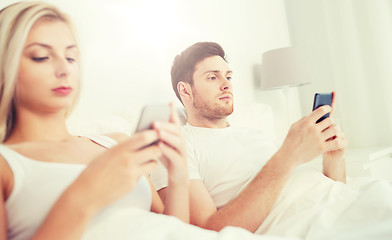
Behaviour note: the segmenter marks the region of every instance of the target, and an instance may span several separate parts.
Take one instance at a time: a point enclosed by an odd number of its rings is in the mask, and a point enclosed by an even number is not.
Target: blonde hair
[[[76,40],[72,25],[68,16],[60,11],[54,6],[50,4],[42,2],[20,2],[9,6],[0,11],[0,142],[4,142],[10,135],[12,131],[15,119],[14,98],[15,90],[17,82],[20,59],[26,39],[31,29],[35,23],[42,19],[48,19],[57,20],[66,23],[69,27],[74,35],[74,39]],[[79,98],[79,90],[71,107],[66,112],[66,116],[70,113]]]

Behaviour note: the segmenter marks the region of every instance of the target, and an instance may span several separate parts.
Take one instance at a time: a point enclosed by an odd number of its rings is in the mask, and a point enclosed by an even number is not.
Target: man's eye
[[[232,77],[226,77],[227,80],[230,81],[232,80]]]
[[[32,57],[32,60],[38,62],[42,62],[48,59],[48,57]]]
[[[217,78],[214,76],[210,77],[207,79],[214,80]]]
[[[69,63],[72,63],[76,61],[76,59],[72,58],[66,58]]]

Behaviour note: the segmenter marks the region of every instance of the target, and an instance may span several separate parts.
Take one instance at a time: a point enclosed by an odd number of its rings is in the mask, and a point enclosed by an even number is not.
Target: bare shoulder
[[[7,220],[6,215],[5,202],[8,198],[10,194],[12,189],[12,185],[10,184],[12,180],[9,176],[11,175],[12,177],[12,172],[6,161],[0,153],[0,199],[1,197],[0,204],[0,238],[3,239],[7,239]]]
[[[13,173],[8,163],[0,153],[0,186],[2,191],[4,195],[3,196],[4,200],[6,200],[10,194],[12,190],[13,180]]]
[[[124,133],[118,132],[114,133],[110,133],[104,134],[104,135],[113,139],[117,142],[119,143],[129,138],[130,136]]]
[[[2,179],[2,175],[3,177],[5,173],[9,171],[11,171],[11,169],[4,157],[0,154],[0,177],[1,177],[0,179]]]

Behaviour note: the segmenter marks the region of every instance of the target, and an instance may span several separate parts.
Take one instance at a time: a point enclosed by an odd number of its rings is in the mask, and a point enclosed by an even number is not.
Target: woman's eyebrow
[[[35,43],[32,43],[26,46],[26,49],[31,47],[34,46],[38,46],[48,49],[52,49],[52,46],[51,46],[47,44],[34,42]],[[74,44],[70,45],[65,48],[68,49],[76,48],[78,47]]]
[[[35,43],[32,43],[28,45],[25,47],[26,49],[31,47],[34,46],[38,46],[49,49],[51,49],[53,48],[49,45],[41,43],[33,42]]]

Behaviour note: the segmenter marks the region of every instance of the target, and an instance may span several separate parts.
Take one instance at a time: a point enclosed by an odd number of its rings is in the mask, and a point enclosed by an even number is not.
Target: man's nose
[[[223,91],[232,90],[232,85],[230,80],[229,80],[225,77],[223,77],[223,81],[221,89]]]

